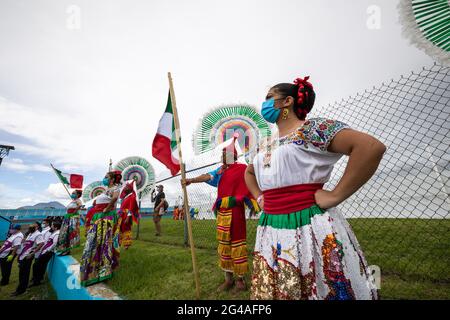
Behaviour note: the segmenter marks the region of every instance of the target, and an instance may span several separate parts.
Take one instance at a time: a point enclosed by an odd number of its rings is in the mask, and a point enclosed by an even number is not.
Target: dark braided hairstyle
[[[300,120],[305,120],[307,114],[312,110],[315,100],[315,93],[312,84],[308,82],[309,76],[306,76],[304,79],[300,78],[295,79],[293,84],[291,83],[281,83],[276,85],[271,88],[285,97],[290,96],[294,98],[294,106],[293,108],[296,115]]]

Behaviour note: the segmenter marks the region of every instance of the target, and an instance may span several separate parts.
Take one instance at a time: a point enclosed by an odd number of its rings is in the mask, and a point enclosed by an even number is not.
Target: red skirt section
[[[86,220],[85,224],[89,226],[92,219],[92,218],[96,213],[103,212],[103,211],[108,205],[108,203],[103,203],[105,204],[96,204],[87,212],[86,216]]]
[[[323,188],[323,184],[317,183],[315,184],[303,184],[274,189],[263,191],[264,203],[264,213],[269,214],[287,214],[309,208],[315,204],[315,199],[314,195],[316,191]]]

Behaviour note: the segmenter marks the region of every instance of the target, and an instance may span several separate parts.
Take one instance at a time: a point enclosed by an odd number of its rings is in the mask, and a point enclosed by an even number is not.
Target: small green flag
[[[56,174],[60,180],[62,184],[68,185],[70,184],[67,176],[64,174],[59,170],[55,168],[52,169],[54,169]]]

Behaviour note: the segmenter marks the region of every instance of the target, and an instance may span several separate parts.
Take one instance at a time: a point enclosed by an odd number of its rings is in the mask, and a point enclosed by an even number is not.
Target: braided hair
[[[304,79],[300,78],[295,79],[293,84],[291,83],[281,83],[276,85],[272,87],[275,91],[284,96],[290,96],[294,98],[294,104],[293,108],[296,115],[300,120],[305,120],[307,114],[312,110],[315,100],[315,93],[312,84],[308,82],[309,76],[306,76]]]

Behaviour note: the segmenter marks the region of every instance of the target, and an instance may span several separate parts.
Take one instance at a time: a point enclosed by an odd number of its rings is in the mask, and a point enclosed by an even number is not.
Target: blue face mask
[[[271,123],[276,123],[277,120],[280,114],[281,110],[274,107],[274,102],[275,102],[274,98],[271,98],[271,99],[264,101],[262,104],[261,114],[265,120]]]
[[[105,178],[107,177],[103,178],[102,182],[104,186],[109,186],[109,178]]]
[[[71,194],[70,196],[72,199],[76,199],[77,196],[75,194]]]

